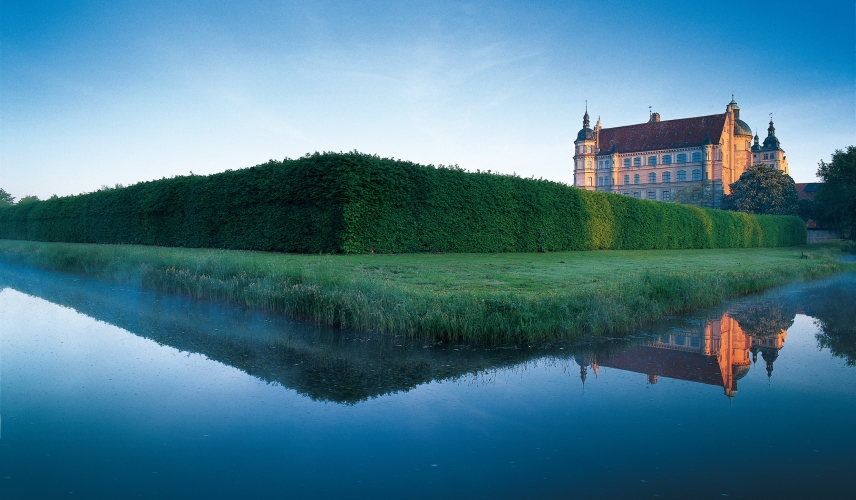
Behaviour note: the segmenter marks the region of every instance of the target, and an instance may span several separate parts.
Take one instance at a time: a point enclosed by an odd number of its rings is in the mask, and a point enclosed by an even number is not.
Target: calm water
[[[856,365],[856,314],[856,275],[792,286],[651,326],[630,339],[583,344],[478,348],[408,342],[401,339],[336,331],[239,308],[33,270],[1,266],[0,283],[0,498],[340,498],[394,497],[515,498],[829,498],[850,496],[856,488]]]

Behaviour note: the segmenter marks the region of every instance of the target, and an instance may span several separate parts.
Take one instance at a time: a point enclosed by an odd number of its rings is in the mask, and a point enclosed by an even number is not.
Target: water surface
[[[556,498],[793,498],[846,496],[854,490],[856,391],[856,275],[791,286],[652,325],[626,339],[592,343],[486,347],[429,344],[391,337],[334,330],[241,308],[64,275],[3,265],[0,274],[0,498],[187,498],[379,497]]]

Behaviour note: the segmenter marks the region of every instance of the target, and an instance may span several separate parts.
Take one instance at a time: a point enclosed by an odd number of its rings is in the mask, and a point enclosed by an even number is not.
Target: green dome
[[[743,121],[739,119],[735,121],[734,130],[734,135],[750,136],[750,138],[753,134],[748,124]]]

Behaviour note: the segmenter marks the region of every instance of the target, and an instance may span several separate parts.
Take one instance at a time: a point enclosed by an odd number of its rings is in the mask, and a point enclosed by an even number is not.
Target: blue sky
[[[776,2],[306,2],[245,1],[47,2],[0,0],[0,186],[17,197],[65,195],[97,190],[101,185],[125,184],[186,173],[208,174],[316,151],[360,151],[427,164],[457,164],[468,170],[492,170],[571,183],[573,146],[587,99],[590,113],[607,127],[646,122],[650,105],[666,119],[721,113],[734,92],[743,119],[764,136],[770,112],[796,182],[814,181],[818,161],[856,142],[856,18],[853,1],[800,3]]]

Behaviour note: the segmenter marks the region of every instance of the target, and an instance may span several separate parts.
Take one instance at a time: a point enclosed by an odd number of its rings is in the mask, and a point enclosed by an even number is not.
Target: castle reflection
[[[781,328],[763,335],[751,335],[745,331],[732,313],[726,313],[717,319],[707,321],[697,330],[674,331],[655,336],[653,341],[634,346],[620,352],[602,357],[592,356],[579,356],[574,359],[580,367],[580,377],[584,385],[590,368],[597,375],[601,366],[643,374],[647,375],[647,384],[657,384],[659,377],[683,380],[722,387],[726,396],[734,397],[738,390],[738,381],[746,375],[760,352],[765,363],[768,377],[772,377],[775,362],[787,336],[787,329]]]

